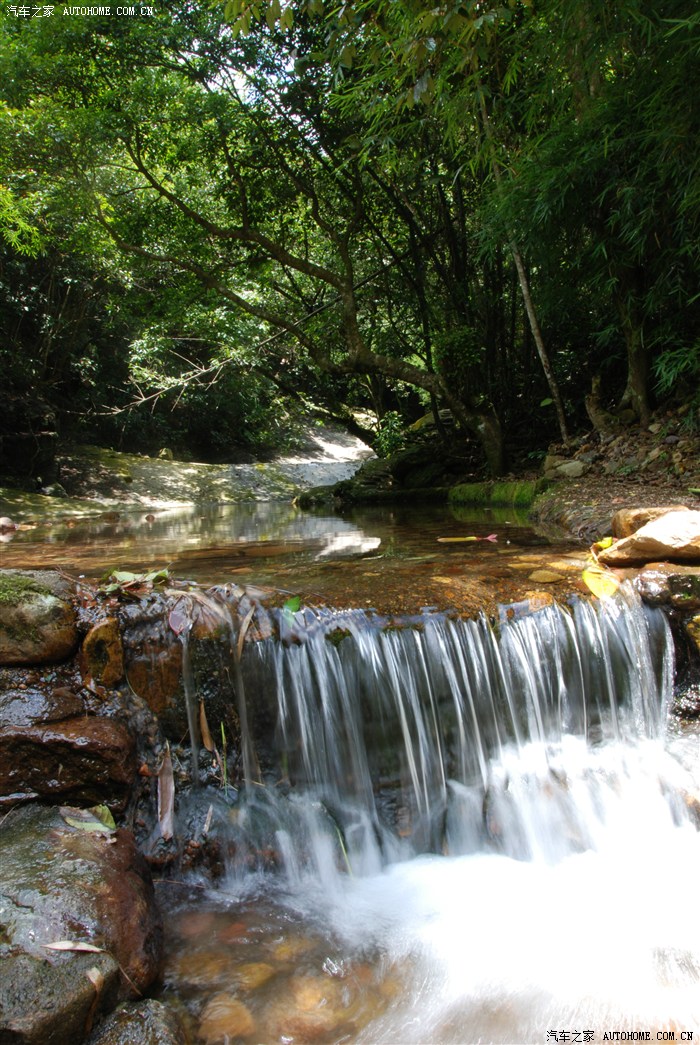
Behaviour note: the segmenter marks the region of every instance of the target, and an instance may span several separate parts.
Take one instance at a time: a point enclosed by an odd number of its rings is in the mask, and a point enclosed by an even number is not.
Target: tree
[[[288,79],[289,51],[287,41],[266,37],[233,47],[221,22],[207,12],[190,12],[166,34],[159,25],[149,34],[140,25],[107,42],[91,29],[89,44],[73,31],[49,37],[37,26],[31,78],[34,99],[40,94],[63,127],[69,126],[70,175],[93,200],[93,214],[120,250],[162,271],[186,273],[223,301],[286,335],[284,355],[302,353],[324,372],[341,377],[360,374],[411,385],[448,404],[460,422],[479,437],[494,473],[503,467],[502,439],[496,415],[480,393],[455,396],[450,381],[414,352],[381,351],[367,338],[360,298],[361,290],[388,266],[399,265],[396,248],[388,260],[383,250],[389,240],[369,217],[376,185],[359,162],[353,124],[332,115],[311,76],[295,94]],[[320,336],[308,322],[309,314],[333,305],[339,317],[339,339]],[[81,88],[77,96],[54,62],[58,54],[70,56],[80,68]],[[374,274],[366,260],[381,256],[383,261]]]

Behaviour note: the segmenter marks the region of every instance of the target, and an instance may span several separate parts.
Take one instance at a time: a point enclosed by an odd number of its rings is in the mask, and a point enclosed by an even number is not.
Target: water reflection
[[[220,505],[163,511],[110,511],[93,518],[73,518],[36,524],[16,531],[0,552],[3,567],[59,566],[91,576],[103,574],[109,568],[169,565],[202,581],[216,582],[223,567],[250,559],[285,559],[292,555],[307,561],[349,558],[378,551],[386,555],[405,555],[434,547],[437,536],[484,535],[499,524],[501,540],[525,546],[540,542],[515,512],[473,511],[459,519],[445,506],[421,508],[357,508],[345,515],[301,511],[292,504],[280,502],[252,502],[248,504]]]

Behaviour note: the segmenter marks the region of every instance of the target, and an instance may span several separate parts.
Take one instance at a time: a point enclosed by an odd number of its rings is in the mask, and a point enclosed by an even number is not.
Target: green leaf
[[[301,597],[297,594],[286,601],[283,606],[284,615],[292,615],[299,611],[301,604]]]
[[[109,830],[116,830],[117,825],[109,808],[104,804],[100,804],[89,809],[88,811],[94,815],[96,819],[106,826]]]

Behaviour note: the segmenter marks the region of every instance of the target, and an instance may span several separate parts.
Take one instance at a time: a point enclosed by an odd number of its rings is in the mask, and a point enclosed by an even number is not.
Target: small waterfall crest
[[[570,783],[564,752],[576,746],[592,752],[612,743],[634,745],[657,742],[664,732],[673,672],[672,644],[664,615],[644,608],[630,591],[619,598],[595,604],[579,601],[565,608],[553,604],[531,614],[504,613],[495,625],[484,619],[464,620],[429,612],[399,625],[360,611],[325,613],[287,631],[287,639],[249,644],[243,657],[242,672],[250,710],[252,693],[267,706],[266,722],[276,720],[273,756],[267,760],[266,787],[248,788],[237,823],[242,832],[248,824],[265,825],[271,836],[248,843],[241,834],[237,840],[250,866],[249,843],[279,854],[279,863],[297,873],[305,863],[329,865],[361,874],[416,853],[458,854],[486,849],[528,858],[539,849],[515,823],[516,779],[541,775],[540,786],[567,796]]]

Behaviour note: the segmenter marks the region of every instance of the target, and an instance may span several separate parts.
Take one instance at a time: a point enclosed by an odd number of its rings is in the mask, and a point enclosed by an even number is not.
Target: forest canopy
[[[700,366],[698,267],[700,200],[697,98],[700,94],[700,16],[688,0],[514,0],[504,3],[404,0],[356,0],[339,5],[310,0],[236,2],[158,6],[150,18],[66,16],[58,4],[49,18],[5,17],[0,44],[0,308],[2,312],[0,434],[6,459],[47,433],[151,453],[165,445],[207,460],[278,446],[302,414],[316,409],[347,420],[363,410],[382,423],[407,426],[429,410],[448,411],[462,435],[477,442],[485,468],[494,474],[606,415],[647,421],[660,399],[697,401]]]

